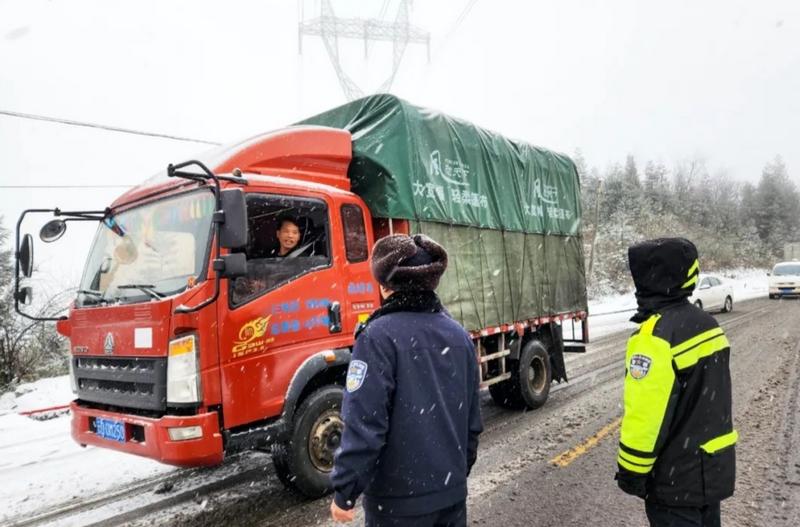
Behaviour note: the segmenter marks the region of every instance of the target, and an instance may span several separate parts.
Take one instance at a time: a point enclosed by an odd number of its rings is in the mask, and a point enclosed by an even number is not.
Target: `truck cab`
[[[219,179],[221,193],[237,190],[243,197],[245,241],[238,246],[221,247],[221,259],[214,259],[216,206],[213,186],[201,178],[156,176],[117,199],[98,219],[99,227],[89,254],[76,299],[67,317],[57,322],[59,332],[70,339],[72,380],[77,399],[72,403],[72,434],[77,443],[116,449],[180,466],[216,465],[227,454],[243,449],[289,443],[299,420],[307,420],[305,448],[297,455],[289,448],[276,448],[276,465],[283,478],[311,496],[324,492],[341,431],[338,407],[356,325],[379,306],[378,286],[370,274],[368,256],[375,238],[372,219],[363,201],[349,190],[350,134],[342,130],[305,126],[263,135],[211,154],[205,162]],[[279,219],[290,215],[299,225],[296,249],[286,255],[277,255]],[[216,262],[235,255],[246,264],[237,272],[225,273]],[[314,392],[327,387],[324,399],[316,405],[307,403]],[[54,212],[70,221],[69,213]],[[213,296],[214,301],[195,309]]]

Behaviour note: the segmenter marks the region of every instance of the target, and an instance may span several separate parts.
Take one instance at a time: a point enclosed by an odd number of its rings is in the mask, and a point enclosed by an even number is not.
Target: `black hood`
[[[643,322],[652,314],[666,307],[684,302],[692,293],[698,280],[699,271],[698,253],[694,243],[683,238],[662,238],[641,242],[628,248],[629,267],[636,287],[636,296],[639,310],[631,320],[635,322]]]

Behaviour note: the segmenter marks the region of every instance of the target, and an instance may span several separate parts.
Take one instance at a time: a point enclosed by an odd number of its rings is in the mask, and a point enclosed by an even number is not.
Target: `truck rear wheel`
[[[548,398],[552,377],[552,373],[549,355],[543,343],[538,340],[531,340],[524,346],[518,361],[509,361],[511,376],[509,380],[489,386],[491,397],[499,405],[507,408],[520,409],[525,408],[534,409],[543,405]]]
[[[549,355],[543,343],[538,340],[531,340],[525,346],[520,356],[519,366],[517,370],[516,375],[512,374],[512,381],[516,381],[520,388],[520,394],[524,403],[528,408],[533,409],[542,406],[548,398],[552,377],[551,365]]]
[[[343,423],[340,413],[343,395],[341,386],[334,385],[320,388],[305,399],[295,414],[291,439],[287,442],[274,445],[272,452],[273,463],[279,478],[286,486],[292,488],[309,497],[316,498],[323,496],[331,491],[330,474],[333,467],[334,453],[339,446],[343,429]]]

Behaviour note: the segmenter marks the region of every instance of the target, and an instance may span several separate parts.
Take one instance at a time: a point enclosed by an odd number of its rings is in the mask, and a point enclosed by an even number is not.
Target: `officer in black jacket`
[[[699,267],[697,248],[689,241],[678,237],[641,242],[629,248],[629,265],[636,288],[638,311],[631,320],[641,325],[628,341],[624,390],[624,410],[619,447],[617,480],[621,490],[645,499],[646,511],[651,527],[720,526],[720,502],[734,493],[736,432],[733,427],[731,382],[729,368],[730,350],[727,338],[713,317],[687,301],[698,281]]]
[[[334,521],[351,521],[357,498],[362,494],[367,526],[466,526],[467,475],[477,456],[478,436],[482,430],[479,402],[479,376],[475,348],[467,332],[447,314],[434,291],[447,264],[447,254],[441,246],[426,236],[393,235],[382,239],[375,245],[372,258],[372,271],[386,300],[358,333],[347,377],[342,412],[345,425],[340,448],[335,458],[332,482],[335,493],[331,511]]]

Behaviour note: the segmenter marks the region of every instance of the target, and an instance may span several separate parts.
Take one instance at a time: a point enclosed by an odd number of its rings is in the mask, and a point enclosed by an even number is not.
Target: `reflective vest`
[[[621,428],[618,463],[620,470],[647,476],[648,499],[675,506],[699,506],[720,501],[733,494],[735,474],[735,446],[737,435],[732,422],[732,398],[729,365],[730,350],[727,338],[713,317],[686,302],[665,309],[646,320],[628,341],[624,390],[624,414]]]

